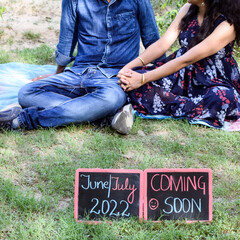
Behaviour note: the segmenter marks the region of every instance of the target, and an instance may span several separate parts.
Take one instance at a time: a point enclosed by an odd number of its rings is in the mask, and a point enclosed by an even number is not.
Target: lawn
[[[144,120],[137,117],[130,135],[125,136],[117,134],[109,127],[100,127],[91,124],[30,131],[0,132],[0,239],[34,240],[57,239],[137,239],[223,239],[240,239],[240,132],[234,132],[230,133],[198,125],[190,125],[186,120]],[[75,222],[73,208],[75,170],[79,168],[112,168],[139,169],[143,170],[149,168],[211,168],[213,175],[213,221],[209,223],[187,223],[183,221],[141,222],[136,218],[114,221],[110,224],[104,220],[102,224],[92,225]],[[54,50],[51,46],[44,44],[34,49],[5,50],[2,46],[0,50],[0,63],[15,61],[36,64],[54,64],[53,56]]]
[[[32,131],[8,132],[0,133],[0,206],[0,239],[138,239],[238,239],[240,235],[239,227],[240,201],[239,195],[240,185],[239,177],[240,171],[239,161],[240,157],[239,145],[240,133],[229,133],[200,126],[190,125],[184,120],[177,121],[171,120],[158,121],[144,120],[137,118],[131,134],[127,136],[122,136],[112,131],[109,127],[97,128],[93,125],[73,126],[55,129],[43,129]],[[210,224],[202,223],[187,224],[183,221],[164,221],[160,223],[140,222],[136,219],[114,221],[111,226],[106,222],[99,225],[92,225],[76,223],[73,216],[74,176],[77,168],[120,168],[133,169],[160,168],[190,168],[211,168],[213,172],[213,220]]]

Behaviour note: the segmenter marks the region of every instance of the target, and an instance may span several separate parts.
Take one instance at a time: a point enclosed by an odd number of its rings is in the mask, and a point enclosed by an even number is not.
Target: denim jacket
[[[150,0],[111,0],[109,4],[107,0],[62,0],[62,11],[59,41],[56,52],[55,60],[58,65],[65,66],[75,59],[74,65],[71,70],[81,75],[88,67],[98,67],[107,77],[111,77],[117,73],[123,66],[138,56],[140,39],[141,38],[145,48],[154,42],[159,39],[159,35],[158,30]],[[73,58],[73,52],[75,47],[77,43],[77,55]]]

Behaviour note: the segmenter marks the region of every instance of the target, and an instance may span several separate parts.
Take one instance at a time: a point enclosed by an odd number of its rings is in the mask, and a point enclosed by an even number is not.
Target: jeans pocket
[[[118,30],[118,34],[124,35],[131,34],[136,28],[136,22],[135,13],[132,11],[128,12],[127,12],[116,14],[115,18],[117,19]]]

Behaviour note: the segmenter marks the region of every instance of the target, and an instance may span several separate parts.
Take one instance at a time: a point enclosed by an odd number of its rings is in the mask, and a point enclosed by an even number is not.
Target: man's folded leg
[[[116,79],[109,79],[104,82],[98,80],[101,80],[97,74],[95,77],[86,81],[86,78],[83,86],[87,93],[82,96],[72,98],[68,98],[68,100],[61,103],[59,105],[47,108],[37,107],[29,107],[25,108],[18,114],[16,118],[12,119],[9,114],[9,118],[5,117],[4,122],[8,122],[17,121],[19,127],[29,129],[36,129],[40,127],[53,127],[67,125],[74,123],[83,123],[90,122],[106,117],[106,116],[115,114],[118,109],[124,104],[126,100],[126,96],[122,89],[118,85]],[[1,111],[0,113],[0,124],[3,123],[3,119],[1,119]],[[51,98],[48,100],[51,101]]]

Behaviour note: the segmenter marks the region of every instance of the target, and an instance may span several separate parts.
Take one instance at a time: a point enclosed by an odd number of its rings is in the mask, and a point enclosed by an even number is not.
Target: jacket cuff
[[[55,61],[57,64],[58,65],[62,66],[66,66],[76,58],[74,57],[69,57],[62,54],[57,50],[55,52]]]

